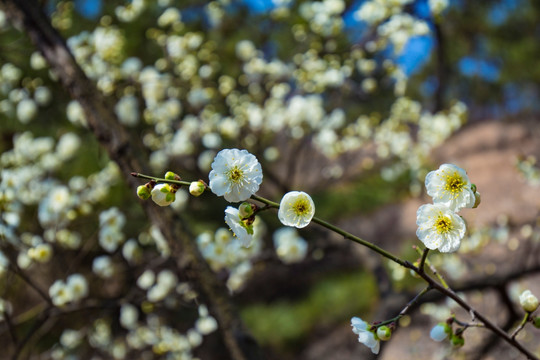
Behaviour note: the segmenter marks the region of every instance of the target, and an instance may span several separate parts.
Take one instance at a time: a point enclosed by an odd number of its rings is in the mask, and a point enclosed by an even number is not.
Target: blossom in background
[[[274,246],[278,257],[283,263],[289,264],[301,261],[305,258],[308,248],[308,244],[303,238],[299,236],[296,230],[290,227],[283,227],[274,232],[273,237]]]
[[[313,201],[309,195],[305,192],[291,191],[283,196],[279,206],[278,217],[282,224],[298,228],[306,227],[311,221],[315,212],[315,206]]]
[[[368,324],[361,319],[357,317],[353,317],[351,320],[352,331],[358,335],[358,341],[371,349],[372,353],[378,354],[380,347],[380,340],[376,339],[374,333],[368,329]]]
[[[252,195],[256,193],[258,190],[263,178],[262,169],[256,157],[246,150],[230,149],[224,149],[219,152],[211,165],[212,169],[209,175],[210,183],[209,185],[213,193],[219,196],[223,196],[228,202],[238,202],[246,200]]]
[[[417,210],[417,222],[418,228],[416,232],[417,236],[424,244],[428,248],[433,250],[437,249],[442,252],[453,252],[459,249],[461,241],[464,236],[466,229],[466,225],[462,218],[443,204],[424,204]]]
[[[175,198],[175,194],[172,190],[169,184],[158,184],[152,189],[151,193],[152,199],[157,205],[162,206],[167,206],[174,202]]]
[[[251,244],[253,237],[253,227],[249,224],[247,224],[247,220],[240,219],[239,210],[233,207],[228,206],[225,211],[225,221],[230,228],[236,236],[241,242],[243,246],[247,247]]]
[[[88,283],[86,279],[83,275],[77,273],[71,275],[67,278],[66,285],[68,289],[69,287],[69,292],[71,295],[70,301],[77,301],[87,296],[89,291],[88,287]]]
[[[49,296],[51,297],[52,303],[56,306],[62,306],[71,301],[72,297],[71,288],[67,286],[63,280],[56,280],[49,289]]]
[[[537,309],[539,305],[539,301],[537,297],[529,290],[526,290],[519,296],[520,304],[526,312],[533,312]]]
[[[436,170],[429,172],[425,178],[425,182],[427,193],[432,197],[435,204],[441,204],[445,205],[453,211],[458,211],[463,208],[473,208],[476,201],[475,191],[473,190],[473,186],[464,170],[452,164],[443,164]]]

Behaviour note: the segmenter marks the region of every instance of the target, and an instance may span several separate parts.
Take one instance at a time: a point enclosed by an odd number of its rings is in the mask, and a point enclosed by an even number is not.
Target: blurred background
[[[277,202],[289,190],[305,191],[313,197],[318,216],[411,262],[417,260],[416,211],[420,205],[431,202],[424,189],[424,175],[447,162],[463,167],[483,197],[480,207],[461,211],[469,230],[458,253],[430,253],[430,260],[447,281],[476,308],[509,332],[523,318],[517,297],[526,288],[540,296],[539,170],[536,159],[539,155],[540,2],[528,0],[465,1],[459,0],[264,0],[46,1],[30,4],[44,12],[88,78],[94,82],[105,106],[140,152],[118,155],[139,160],[152,177],[172,170],[188,181],[207,178],[214,155],[223,148],[246,149],[258,158],[265,176],[259,194]],[[80,98],[71,97],[19,23],[12,27],[13,11],[9,1],[0,4],[0,343],[12,359],[229,359],[215,301],[182,255],[187,243],[196,244],[216,283],[260,347],[264,359],[364,359],[375,358],[351,330],[350,320],[354,315],[370,322],[392,319],[423,287],[423,283],[395,264],[314,224],[300,230],[283,228],[272,209],[259,213],[252,247],[242,248],[222,220],[227,203],[207,192],[197,199],[181,188],[171,210],[188,230],[177,242],[158,225],[163,208],[140,201],[110,149],[102,146]],[[401,321],[391,340],[381,345],[380,359],[520,359],[524,357],[483,328],[467,328],[463,348],[430,340],[429,329],[452,315],[468,323],[470,316],[434,292],[429,292]],[[526,327],[516,338],[539,356],[539,331]]]

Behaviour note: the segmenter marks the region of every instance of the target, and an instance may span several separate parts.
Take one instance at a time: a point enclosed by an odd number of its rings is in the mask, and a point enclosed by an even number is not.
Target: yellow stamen
[[[434,226],[438,234],[449,233],[447,232],[451,231],[453,227],[451,218],[444,216],[441,213],[436,220],[434,224]]]

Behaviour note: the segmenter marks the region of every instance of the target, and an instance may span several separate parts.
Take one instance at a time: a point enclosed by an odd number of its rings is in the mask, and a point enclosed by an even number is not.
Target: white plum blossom
[[[519,296],[520,304],[526,312],[533,312],[537,309],[539,305],[539,301],[537,297],[529,290],[526,290]]]
[[[225,221],[230,228],[236,236],[241,242],[243,246],[248,247],[251,243],[253,239],[253,230],[252,226],[248,225],[241,219],[239,214],[239,210],[233,207],[228,206],[225,211]]]
[[[149,289],[150,287],[154,285],[156,276],[155,275],[155,274],[152,270],[148,269],[141,274],[137,280],[137,286],[142,289],[145,290]]]
[[[119,100],[114,109],[115,113],[118,117],[119,121],[123,124],[127,126],[134,126],[138,124],[140,118],[139,109],[138,110],[139,104],[136,96],[132,95],[125,95]]]
[[[76,273],[78,274],[73,274],[68,277],[66,283],[67,288],[68,288],[71,295],[71,301],[77,301],[87,296],[88,294],[88,283],[86,279],[83,275]]]
[[[133,304],[126,303],[121,306],[120,311],[120,324],[126,329],[135,329],[137,325],[138,317],[139,316],[137,308]]]
[[[373,354],[378,354],[380,347],[380,340],[376,339],[374,333],[368,329],[368,324],[361,319],[362,318],[354,317],[351,320],[352,331],[358,335],[358,341],[366,346],[370,348]]]
[[[41,243],[32,248],[28,249],[27,254],[30,258],[41,263],[47,263],[51,258],[53,254],[53,250],[51,245],[46,243]]]
[[[263,178],[262,169],[260,164],[255,156],[251,154],[246,150],[230,149],[224,149],[217,154],[211,166],[212,169],[209,175],[210,183],[209,185],[213,193],[219,196],[223,196],[228,202],[238,202],[246,200],[252,195],[256,193],[258,190]]]
[[[56,306],[62,306],[71,301],[72,297],[71,290],[66,284],[63,280],[56,280],[49,289],[49,296],[51,297],[52,303]]]
[[[432,197],[435,204],[442,204],[456,212],[463,208],[473,208],[475,204],[476,200],[475,192],[469,179],[465,171],[457,166],[450,164],[443,164],[436,170],[429,172],[425,178],[425,182],[427,193]]]
[[[424,244],[428,248],[433,250],[437,249],[441,252],[447,253],[457,251],[465,234],[466,226],[463,219],[443,204],[424,204],[417,210],[417,222],[418,228],[416,232],[417,236]]]
[[[92,271],[98,276],[102,278],[109,278],[114,275],[114,266],[110,257],[106,255],[102,255],[94,258],[92,265]]]
[[[282,224],[298,228],[306,227],[311,221],[315,212],[315,206],[313,200],[306,192],[292,191],[283,196],[282,200],[281,200],[278,212],[278,217]]]
[[[199,319],[195,322],[195,327],[198,332],[203,335],[207,335],[213,332],[218,328],[218,324],[216,320],[210,315],[209,315],[207,307],[204,305],[199,305]]]
[[[16,113],[17,117],[21,123],[26,124],[28,123],[36,117],[38,110],[37,105],[34,100],[30,99],[24,99],[17,104]]]

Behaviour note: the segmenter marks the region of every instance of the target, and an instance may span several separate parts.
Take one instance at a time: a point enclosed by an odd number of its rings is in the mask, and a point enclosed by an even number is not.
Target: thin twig
[[[524,317],[519,325],[514,331],[511,335],[511,337],[513,340],[524,327],[527,322],[529,321],[531,313],[527,311]]]

